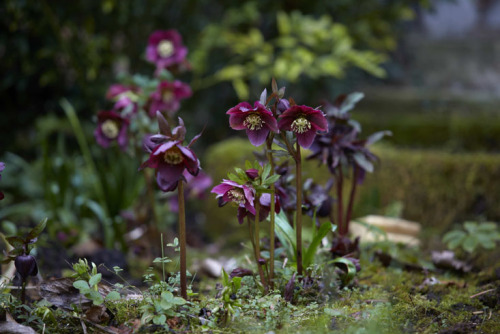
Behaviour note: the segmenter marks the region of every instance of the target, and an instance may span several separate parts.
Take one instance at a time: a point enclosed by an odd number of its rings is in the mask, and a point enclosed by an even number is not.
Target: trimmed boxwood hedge
[[[382,213],[386,207],[396,202],[401,202],[403,206],[402,216],[407,219],[421,222],[424,227],[432,227],[439,232],[449,229],[451,224],[470,219],[476,219],[483,217],[500,222],[500,154],[486,153],[447,153],[442,151],[405,149],[378,145],[374,150],[381,160],[374,173],[367,175],[365,182],[359,189],[354,216]],[[204,169],[214,178],[214,184],[218,184],[234,166],[242,167],[246,159],[254,160],[252,152],[258,150],[242,138],[232,138],[212,146],[207,152],[203,161]],[[239,227],[236,218],[236,208],[218,208],[213,194],[204,204],[207,217],[207,232],[213,237],[225,236],[231,237],[247,233],[246,226]],[[318,167],[317,161],[307,161],[304,166],[305,178],[311,177],[322,182],[330,176],[325,167]]]

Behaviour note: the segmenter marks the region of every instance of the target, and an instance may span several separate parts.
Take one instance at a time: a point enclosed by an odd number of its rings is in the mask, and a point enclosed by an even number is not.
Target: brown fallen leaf
[[[110,318],[108,313],[106,312],[107,308],[103,305],[92,305],[85,313],[86,318],[91,321],[99,324],[107,322]]]

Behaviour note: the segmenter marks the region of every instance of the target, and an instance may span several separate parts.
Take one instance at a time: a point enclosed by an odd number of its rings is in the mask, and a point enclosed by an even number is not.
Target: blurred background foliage
[[[184,79],[192,84],[196,95],[186,103],[184,117],[197,122],[198,126],[209,125],[207,134],[217,141],[228,133],[225,126],[218,127],[225,117],[223,111],[243,97],[257,99],[260,91],[273,75],[300,95],[300,100],[314,101],[330,96],[340,86],[349,86],[349,71],[356,72],[351,77],[369,75],[384,76],[382,63],[397,44],[399,26],[414,17],[413,8],[428,1],[415,1],[347,0],[326,2],[320,1],[248,1],[236,3],[228,0],[211,1],[203,0],[141,1],[137,0],[73,1],[48,1],[4,0],[0,5],[0,88],[0,97],[3,102],[0,145],[3,149],[21,149],[34,151],[29,139],[36,118],[49,113],[61,114],[59,100],[64,96],[73,104],[81,119],[88,120],[99,110],[108,107],[104,100],[105,89],[121,75],[132,73],[152,74],[152,67],[143,60],[148,37],[153,30],[174,28],[180,32],[190,52],[188,56],[192,65],[192,78],[188,73]]]
[[[136,170],[141,161],[132,160],[115,147],[106,150],[96,145],[93,135],[97,111],[112,108],[105,98],[106,89],[120,78],[136,73],[152,76],[155,69],[143,59],[149,33],[161,29],[178,29],[189,52],[190,70],[178,78],[192,85],[194,96],[183,102],[180,114],[187,123],[190,138],[206,126],[202,139],[196,145],[202,165],[217,183],[235,164],[251,157],[252,147],[228,136],[240,136],[229,129],[225,112],[242,100],[255,101],[274,76],[300,104],[320,105],[323,99],[332,100],[338,95],[371,85],[392,84],[381,94],[372,94],[368,91],[352,116],[362,123],[365,134],[388,129],[395,135],[386,141],[394,146],[380,148],[381,164],[363,187],[355,214],[380,213],[397,203],[403,216],[420,221],[427,226],[441,224],[444,229],[454,222],[486,216],[491,220],[500,220],[500,214],[494,206],[497,186],[500,119],[497,106],[431,92],[423,100],[420,95],[392,89],[415,77],[402,77],[401,70],[408,58],[404,33],[414,25],[418,12],[430,6],[430,0],[257,1],[159,0],[49,1],[5,0],[0,3],[0,96],[2,107],[0,126],[0,160],[8,163],[0,185],[7,196],[1,204],[0,219],[27,225],[49,215],[48,231],[52,238],[61,230],[70,244],[87,235],[99,235],[105,245],[124,245],[123,232],[128,229],[122,213],[145,200],[144,179]],[[235,218],[209,200],[199,205],[206,206],[207,227],[214,238]],[[73,105],[82,135],[79,139],[74,123],[60,105],[64,97]],[[436,50],[421,48],[426,55],[438,59]],[[489,151],[477,156],[469,151]],[[75,237],[71,231],[85,232]],[[145,213],[139,220],[151,218]],[[310,176],[316,175],[312,166]]]

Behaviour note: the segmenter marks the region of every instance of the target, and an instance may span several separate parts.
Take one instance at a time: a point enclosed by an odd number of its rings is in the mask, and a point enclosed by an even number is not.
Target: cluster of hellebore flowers
[[[191,96],[192,92],[189,85],[173,78],[171,71],[178,72],[188,67],[186,59],[187,49],[182,43],[182,39],[178,32],[173,30],[156,31],[150,36],[146,50],[146,60],[154,64],[156,68],[154,78],[150,80],[143,77],[136,76],[126,80],[126,84],[114,84],[108,90],[106,97],[112,104],[112,109],[101,111],[97,114],[97,127],[94,133],[96,140],[102,147],[107,148],[115,141],[124,152],[129,145],[130,137],[142,138],[141,127],[131,124],[144,112],[149,118],[151,127],[156,117],[156,112],[160,111],[172,120],[180,106],[180,101]],[[134,141],[139,144],[140,140]]]
[[[255,146],[259,146],[266,142],[266,155],[269,163],[274,165],[272,144],[276,141],[285,151],[278,152],[292,157],[296,165],[296,190],[295,194],[296,204],[295,208],[296,214],[296,243],[297,247],[296,260],[298,273],[302,276],[302,192],[301,169],[301,148],[309,149],[318,133],[328,132],[328,123],[324,113],[320,110],[304,105],[297,105],[293,99],[284,99],[284,88],[278,89],[276,82],[272,81],[272,93],[268,98],[267,89],[263,91],[259,100],[251,104],[247,102],[242,102],[227,111],[230,127],[235,130],[245,130],[251,144]],[[242,224],[242,217],[251,214],[256,215],[253,202],[260,204],[254,197],[254,193],[250,187],[251,183],[240,177],[238,183],[236,179],[226,180],[212,190],[222,202],[235,202],[238,206],[238,220]],[[273,181],[268,190],[258,199],[274,204],[274,197],[279,205],[281,194],[286,201],[289,196],[279,192]],[[271,214],[270,223],[271,255],[270,264],[273,269],[274,231],[274,214],[270,208]],[[255,232],[255,239],[258,239],[258,232]],[[275,171],[273,166],[271,176]],[[270,275],[274,274],[271,268]],[[259,221],[255,219],[256,226]],[[257,260],[261,256],[257,254]],[[271,278],[268,282],[272,284]]]

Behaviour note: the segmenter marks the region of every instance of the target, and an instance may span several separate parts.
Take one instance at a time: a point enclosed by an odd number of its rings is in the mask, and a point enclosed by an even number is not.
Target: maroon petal
[[[316,130],[323,131],[327,131],[328,129],[328,123],[325,117],[321,111],[317,111],[317,112],[309,114],[307,117],[310,122],[311,122],[313,126],[316,126]]]
[[[303,133],[298,133],[296,134],[298,143],[300,146],[306,149],[310,147],[313,142],[316,135],[316,131],[313,129],[310,130]]]
[[[248,113],[238,112],[240,113],[231,114],[229,119],[230,127],[235,130],[242,130],[247,128],[244,124],[244,122],[246,118],[248,115]]]
[[[252,107],[250,103],[246,102],[242,102],[240,103],[234,107],[229,109],[229,110],[225,113],[230,115],[235,113],[246,112],[252,109]]]
[[[226,183],[222,183],[212,188],[211,193],[215,193],[219,195],[222,195],[226,193],[233,188],[233,185],[231,185]]]
[[[262,113],[260,115],[265,125],[266,126],[271,130],[274,132],[278,132],[278,124],[276,120],[272,114]]]
[[[248,129],[247,128],[246,133],[252,145],[257,146],[259,146],[264,143],[270,131],[267,127],[264,127],[258,130],[252,130]]]
[[[237,215],[238,221],[240,225],[243,223],[243,219],[247,216],[247,211],[246,209],[242,207],[238,207],[238,210]]]
[[[278,126],[280,130],[285,131],[291,131],[291,126],[295,118],[286,116],[285,117],[281,117],[278,123]]]
[[[166,192],[175,190],[177,186],[178,182],[182,177],[182,173],[184,169],[184,166],[180,164],[176,165],[164,164],[158,165],[157,174],[157,181],[158,185],[162,191]]]

